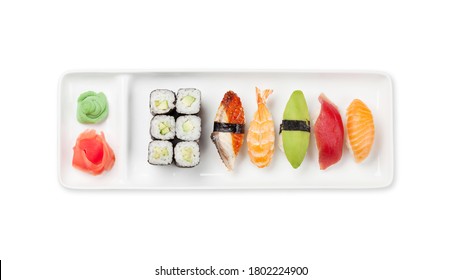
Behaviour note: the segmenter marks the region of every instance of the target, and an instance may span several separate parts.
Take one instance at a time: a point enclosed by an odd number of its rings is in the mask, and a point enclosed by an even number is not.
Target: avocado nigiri
[[[286,106],[284,111],[282,123],[280,126],[280,132],[283,145],[283,149],[286,156],[293,168],[298,168],[304,160],[309,145],[310,135],[310,119],[307,104],[303,92],[299,90],[295,90],[292,94]]]

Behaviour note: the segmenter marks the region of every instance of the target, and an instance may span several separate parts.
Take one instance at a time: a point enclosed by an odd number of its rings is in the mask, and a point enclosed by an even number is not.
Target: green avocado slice
[[[283,148],[286,156],[293,168],[298,168],[304,160],[309,145],[310,137],[310,133],[305,131],[288,131],[284,130],[282,133]],[[286,105],[283,116],[283,120],[298,120],[305,121],[308,125],[310,120],[308,108],[303,92],[299,90],[295,90],[292,94]]]
[[[170,132],[170,128],[168,124],[169,123],[164,122],[160,122],[158,126],[161,134],[164,135]]]
[[[155,159],[159,159],[160,157],[167,156],[168,154],[168,149],[163,147],[164,148],[158,147],[154,147],[153,156]]]
[[[184,132],[189,132],[194,129],[194,126],[190,120],[187,120],[187,121],[183,123],[182,127]]]
[[[195,102],[196,98],[190,95],[188,95],[184,97],[180,100],[188,107],[189,107]]]
[[[168,101],[166,100],[157,100],[155,101],[155,105],[158,109],[162,110],[164,110],[168,109]]]
[[[183,148],[181,152],[182,152],[183,159],[188,162],[191,163],[192,163],[192,161],[193,149],[190,147],[185,147],[187,148]]]

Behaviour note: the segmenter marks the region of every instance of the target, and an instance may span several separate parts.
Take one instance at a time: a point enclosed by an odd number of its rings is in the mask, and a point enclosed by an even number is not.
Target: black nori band
[[[282,120],[282,125],[281,123],[280,128],[279,135],[283,130],[288,131],[303,131],[310,132],[310,121],[305,122],[307,121],[293,120]]]
[[[244,124],[238,124],[226,123],[214,122],[214,126],[213,131],[216,132],[224,132],[231,133],[244,134]]]

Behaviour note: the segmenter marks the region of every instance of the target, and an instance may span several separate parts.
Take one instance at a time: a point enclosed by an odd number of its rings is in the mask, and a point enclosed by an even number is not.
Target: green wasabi
[[[288,160],[294,169],[299,167],[304,159],[309,145],[310,131],[310,119],[307,104],[303,92],[299,90],[295,90],[292,94],[285,108],[283,116],[283,121],[281,127],[281,132],[283,144],[283,149]]]
[[[103,92],[97,93],[92,91],[88,91],[81,94],[78,99],[77,114],[77,120],[81,123],[88,124],[92,124],[99,123],[103,121],[107,118],[108,114],[108,105],[106,97]]]

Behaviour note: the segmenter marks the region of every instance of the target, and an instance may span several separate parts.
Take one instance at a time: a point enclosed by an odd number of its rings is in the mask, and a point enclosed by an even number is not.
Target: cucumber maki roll
[[[148,163],[154,165],[169,165],[172,163],[173,155],[173,146],[171,142],[167,141],[151,141],[149,145],[148,152]]]
[[[175,135],[175,120],[173,116],[163,115],[158,115],[154,117],[153,117],[151,121],[151,124],[150,131],[152,139],[163,140],[170,140],[174,139]]]
[[[177,95],[176,109],[177,113],[182,114],[195,114],[199,113],[200,109],[201,98],[201,94],[200,90],[193,88],[182,88],[178,90]]]
[[[179,167],[193,167],[198,165],[200,161],[200,153],[199,146],[197,142],[188,141],[185,141],[177,143],[174,149],[174,154],[175,164]]]
[[[303,92],[299,90],[295,90],[292,94],[286,106],[284,111],[282,123],[280,126],[281,139],[283,150],[288,160],[294,169],[298,168],[304,160],[309,145],[310,137],[310,119],[307,104]]]
[[[152,115],[163,114],[167,114],[174,110],[175,107],[176,97],[174,92],[170,90],[164,89],[155,89],[157,90],[152,91],[150,95],[150,110]]]
[[[200,117],[193,115],[184,115],[186,116],[181,116],[176,119],[176,137],[181,140],[192,141],[198,141],[200,137],[201,133],[201,121]]]

